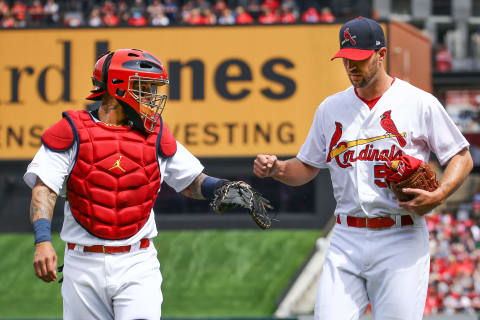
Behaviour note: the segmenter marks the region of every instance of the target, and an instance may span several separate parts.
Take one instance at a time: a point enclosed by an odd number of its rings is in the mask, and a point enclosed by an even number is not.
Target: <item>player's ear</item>
[[[379,59],[380,62],[384,62],[384,61],[386,57],[387,51],[386,47],[379,48],[377,52]]]

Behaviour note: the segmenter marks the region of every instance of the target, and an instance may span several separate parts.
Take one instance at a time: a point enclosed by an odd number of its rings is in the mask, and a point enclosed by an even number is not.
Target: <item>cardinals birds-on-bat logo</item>
[[[347,41],[349,41],[350,42],[352,46],[354,46],[356,45],[356,41],[354,40],[356,37],[354,34],[353,37],[350,33],[349,28],[346,28],[344,31],[343,35],[345,39],[342,41],[342,45]]]
[[[396,138],[401,147],[404,147],[406,144],[406,142],[402,135],[398,132],[397,128],[394,122],[391,118],[391,110],[388,110],[381,115],[381,119],[380,123],[383,129],[388,133],[395,135]]]
[[[335,124],[336,128],[334,133],[332,136],[329,148],[329,152],[327,158],[327,162],[330,162],[331,160],[331,152],[338,142],[342,135],[342,124],[338,122],[335,122]]]

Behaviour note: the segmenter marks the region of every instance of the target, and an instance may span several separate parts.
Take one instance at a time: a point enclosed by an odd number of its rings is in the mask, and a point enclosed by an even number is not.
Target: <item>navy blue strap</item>
[[[228,182],[230,181],[225,179],[220,179],[213,177],[207,176],[203,181],[201,185],[201,192],[205,199],[213,199],[215,190],[223,185]]]
[[[42,218],[40,218],[33,222],[34,235],[35,239],[35,244],[42,242],[51,241],[51,223],[48,219]]]

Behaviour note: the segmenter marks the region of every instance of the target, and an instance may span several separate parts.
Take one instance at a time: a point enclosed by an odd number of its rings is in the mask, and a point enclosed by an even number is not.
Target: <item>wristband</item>
[[[48,219],[42,218],[40,218],[33,222],[34,236],[35,240],[35,244],[42,242],[49,241],[51,241],[51,223]]]
[[[230,181],[225,179],[220,179],[213,177],[207,176],[203,181],[201,185],[201,192],[205,199],[213,199],[215,190],[219,187],[228,182]]]

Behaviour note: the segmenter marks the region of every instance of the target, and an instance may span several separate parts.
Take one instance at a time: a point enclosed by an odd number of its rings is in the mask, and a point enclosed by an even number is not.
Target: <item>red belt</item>
[[[395,225],[395,220],[391,218],[387,217],[366,218],[362,218],[350,216],[346,216],[347,219],[346,224],[351,227],[364,228],[370,228],[374,229],[379,228],[387,228],[391,227]],[[401,215],[401,226],[413,225],[414,224],[413,220],[410,215]],[[338,224],[341,224],[340,216],[338,215],[336,220]]]
[[[131,251],[132,247],[131,245],[119,246],[109,246],[97,245],[93,245],[91,246],[83,246],[83,252],[105,253],[106,254],[120,253],[129,252]],[[141,239],[140,242],[140,246],[139,248],[141,249],[149,247],[150,241],[149,239]],[[67,245],[69,250],[74,250],[76,244],[72,243],[67,243]]]

